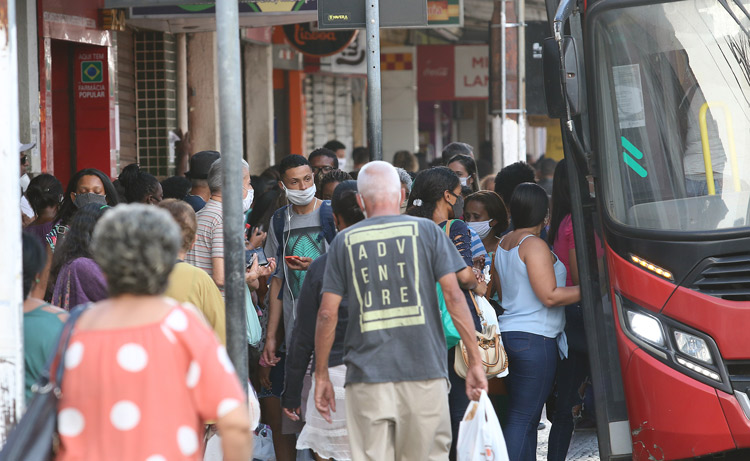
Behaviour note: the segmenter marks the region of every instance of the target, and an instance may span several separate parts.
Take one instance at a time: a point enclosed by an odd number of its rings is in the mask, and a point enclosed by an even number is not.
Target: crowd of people
[[[30,179],[23,195],[32,212],[24,211],[23,268],[26,397],[29,401],[71,310],[83,308],[64,356],[64,375],[58,413],[59,459],[202,459],[207,439],[218,433],[225,459],[251,459],[254,417],[270,428],[276,460],[295,460],[302,452],[319,460],[398,460],[455,459],[459,425],[471,401],[488,391],[500,417],[511,461],[536,460],[537,431],[545,402],[551,426],[548,460],[564,461],[582,405],[588,365],[565,160],[511,164],[494,175],[480,176],[471,145],[451,142],[432,166],[422,168],[415,154],[400,150],[390,163],[370,160],[368,148],[355,148],[351,168],[346,168],[345,145],[334,140],[306,156],[290,155],[255,177],[243,159],[242,198],[246,221],[246,318],[251,396],[245,395],[224,346],[228,321],[225,311],[222,158],[216,150],[192,154],[187,173],[161,181],[135,164],[126,166],[114,181],[96,169],[83,169],[72,176],[65,188],[53,175],[41,174]],[[486,377],[477,348],[465,348],[469,368],[460,375],[454,366],[461,347],[447,342],[440,304],[450,317],[463,344],[475,343],[485,320],[476,305],[477,296],[490,300],[508,358],[507,378]],[[253,415],[247,402],[258,397],[261,415]]]

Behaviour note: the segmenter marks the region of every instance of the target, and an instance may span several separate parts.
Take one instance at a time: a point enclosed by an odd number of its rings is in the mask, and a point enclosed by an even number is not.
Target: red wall
[[[42,6],[41,11],[88,18],[93,19],[97,21],[97,26],[100,26],[98,9],[104,8],[104,0],[41,0]]]
[[[74,77],[73,88],[76,116],[76,123],[77,169],[90,168],[96,168],[108,175],[110,174],[110,121],[108,72],[108,48],[99,46],[74,44],[74,52],[73,73]],[[81,72],[91,65],[95,68],[101,71],[101,75],[96,75],[95,80],[101,80],[101,83],[85,83]],[[83,66],[84,61],[89,64]]]
[[[52,100],[53,114],[52,118],[53,130],[53,147],[54,153],[53,162],[55,175],[65,187],[72,174],[71,153],[70,145],[71,101],[69,70],[69,51],[72,44],[68,42],[52,40]]]

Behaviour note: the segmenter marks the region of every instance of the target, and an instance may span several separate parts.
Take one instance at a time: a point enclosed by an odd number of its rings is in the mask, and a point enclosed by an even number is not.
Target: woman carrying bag
[[[567,344],[564,332],[565,320],[564,306],[581,300],[579,286],[565,287],[567,273],[564,266],[539,236],[548,218],[549,204],[545,190],[534,183],[523,183],[515,189],[510,205],[510,212],[516,228],[500,240],[495,259],[495,267],[498,276],[495,282],[505,313],[499,317],[499,324],[509,362],[509,375],[506,379],[510,400],[507,421],[504,427],[509,457],[515,461],[534,461],[536,457],[537,428],[543,406],[553,386],[558,356],[567,356]]]
[[[461,184],[457,175],[447,167],[436,167],[419,173],[413,184],[407,207],[407,215],[430,219],[444,230],[466,262],[467,269],[457,273],[459,284],[464,291],[467,302],[466,306],[472,314],[476,331],[482,332],[482,325],[472,299],[471,287],[482,296],[487,289],[481,272],[473,270],[470,233],[467,224],[455,218],[463,215],[463,198],[461,194]],[[451,347],[448,352],[448,368],[450,385],[449,402],[453,440],[450,457],[454,460],[459,426],[469,402],[465,392],[465,380],[457,375],[454,366],[457,347]]]

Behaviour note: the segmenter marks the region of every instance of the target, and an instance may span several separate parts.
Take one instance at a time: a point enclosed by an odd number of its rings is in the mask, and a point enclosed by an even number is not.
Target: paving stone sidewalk
[[[568,452],[567,461],[600,461],[599,457],[597,436],[595,431],[588,431],[584,432],[574,432]],[[543,413],[542,418],[546,425],[545,429],[538,432],[537,456],[537,461],[547,461],[547,442],[549,435],[551,424],[546,418],[546,413]]]

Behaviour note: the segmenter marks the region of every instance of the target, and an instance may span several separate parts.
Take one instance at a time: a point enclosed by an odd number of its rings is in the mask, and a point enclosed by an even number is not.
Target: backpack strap
[[[272,217],[272,224],[274,233],[278,244],[276,257],[279,262],[279,266],[282,263],[284,239],[283,240],[284,222],[284,215],[289,205],[285,205],[275,211]]]
[[[284,276],[284,262],[283,258],[284,244],[283,234],[284,228],[284,213],[286,212],[289,205],[285,205],[275,211],[272,217],[272,225],[274,234],[275,234],[278,246],[276,254],[277,266],[276,273],[272,276],[276,276],[279,272]],[[283,299],[283,289],[279,291],[278,300]]]
[[[321,242],[323,238],[330,244],[336,236],[336,231],[331,204],[331,200],[323,200],[320,209],[320,216],[321,230],[316,241]]]

